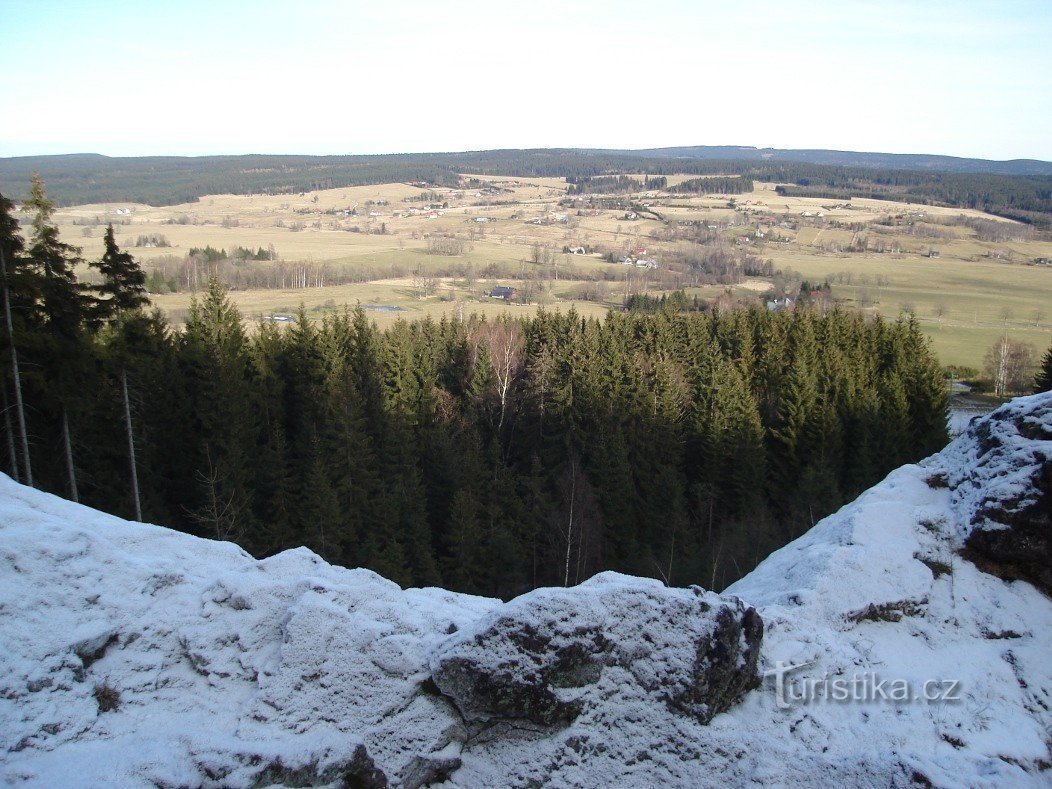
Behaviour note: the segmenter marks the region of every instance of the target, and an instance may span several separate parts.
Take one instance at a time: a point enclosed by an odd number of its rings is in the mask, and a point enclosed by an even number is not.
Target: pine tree
[[[783,511],[787,509],[789,498],[808,459],[804,450],[806,446],[805,432],[817,400],[816,386],[813,375],[802,358],[797,358],[791,364],[786,374],[786,378],[778,397],[778,408],[774,423],[769,432],[769,448],[768,455],[772,476],[772,492],[775,506]]]
[[[930,350],[930,340],[924,336],[915,317],[911,316],[898,327],[904,334],[906,365],[903,374],[909,408],[909,433],[913,443],[913,449],[919,457],[939,451],[948,442],[947,420],[948,416],[949,394],[945,378],[934,354]]]
[[[145,286],[146,277],[140,266],[130,253],[121,250],[116,243],[113,225],[109,224],[104,239],[105,251],[101,259],[91,264],[97,267],[103,277],[103,282],[98,289],[103,298],[99,300],[99,309],[105,318],[110,315],[133,311],[149,304]]]
[[[258,457],[257,470],[253,480],[255,514],[261,525],[257,539],[252,546],[253,553],[265,555],[297,546],[293,523],[296,506],[297,479],[286,437],[285,402],[286,377],[282,370],[286,332],[272,322],[260,321],[249,349],[256,383],[259,425],[257,444]]]
[[[328,475],[327,465],[316,445],[314,455],[305,473],[298,517],[303,544],[310,548],[323,557],[332,560],[336,560],[341,518],[340,503]]]
[[[2,290],[4,324],[9,358],[9,369],[5,367],[3,404],[4,408],[6,432],[8,437],[10,467],[14,478],[32,487],[33,479],[23,398],[22,378],[18,355],[19,340],[16,335],[13,313],[18,306],[27,307],[35,303],[37,282],[25,265],[24,242],[19,232],[18,223],[11,214],[14,204],[0,193],[0,286]],[[17,424],[17,442],[10,411],[7,405],[6,371],[10,371]],[[24,317],[19,323],[21,329],[25,321]]]
[[[112,223],[107,229],[104,240],[105,250],[103,258],[91,264],[99,269],[104,281],[98,289],[102,297],[94,302],[95,321],[108,320],[117,324],[116,341],[111,345],[112,357],[120,387],[128,452],[128,459],[135,519],[141,521],[142,513],[131,406],[127,371],[130,354],[134,352],[134,342],[130,342],[141,328],[136,324],[141,324],[145,318],[141,311],[149,302],[145,288],[145,275],[131,254],[122,251],[116,243]]]
[[[1050,347],[1044,357],[1038,374],[1035,380],[1035,393],[1039,393],[1048,391],[1052,391],[1052,347]]]
[[[328,371],[323,397],[320,430],[323,454],[341,510],[336,536],[337,552],[334,559],[351,566],[367,560],[365,545],[368,535],[383,529],[383,509],[378,503],[383,497],[383,488],[377,467],[374,439],[368,428],[362,396],[358,390],[350,361],[355,339],[353,326],[348,315],[343,315],[328,322],[322,336],[326,342],[324,363]]]
[[[193,299],[182,340],[182,356],[195,422],[194,433],[198,438],[194,462],[194,475],[200,492],[196,520],[205,532],[222,531],[227,537],[246,534],[251,527],[252,517],[250,486],[252,471],[252,453],[256,432],[253,390],[249,384],[250,365],[246,338],[240,313],[227,297],[226,288],[213,276],[202,301]]]
[[[477,497],[470,489],[462,489],[454,494],[450,509],[450,521],[447,539],[448,558],[446,562],[443,577],[450,588],[467,593],[479,593],[479,575],[484,569],[482,553],[482,534],[479,521],[480,509]]]
[[[79,497],[71,434],[71,413],[75,408],[89,355],[89,351],[84,334],[84,325],[90,309],[90,300],[83,285],[78,282],[74,270],[75,265],[81,261],[79,248],[60,241],[58,227],[53,223],[54,203],[47,198],[39,174],[34,174],[29,198],[22,207],[33,211],[32,228],[28,257],[38,273],[40,285],[40,307],[45,326],[46,346],[43,353],[43,370],[47,380],[45,395],[54,403],[62,442],[68,495],[75,501]]]

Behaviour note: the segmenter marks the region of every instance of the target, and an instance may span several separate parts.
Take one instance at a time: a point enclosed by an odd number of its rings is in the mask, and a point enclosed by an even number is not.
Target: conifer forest
[[[623,311],[598,321],[567,312],[541,312],[529,318],[404,320],[381,332],[358,307],[312,322],[303,311],[292,325],[246,324],[216,279],[197,296],[184,328],[176,330],[150,307],[140,266],[108,233],[104,257],[91,262],[103,284],[89,288],[76,279],[80,250],[60,239],[39,178],[23,207],[33,219],[22,232],[8,199],[0,199],[0,248],[3,254],[2,469],[17,480],[115,514],[235,542],[259,557],[303,544],[334,564],[368,567],[402,584],[508,597],[541,585],[571,585],[608,569],[719,589],[901,464],[920,459],[945,445],[947,393],[938,363],[914,319],[884,320],[837,308],[777,312],[764,309]]]

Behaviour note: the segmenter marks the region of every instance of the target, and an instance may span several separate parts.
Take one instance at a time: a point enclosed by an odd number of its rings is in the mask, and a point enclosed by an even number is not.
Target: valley
[[[801,280],[816,285],[829,284],[832,302],[891,318],[912,311],[931,340],[942,364],[981,369],[986,350],[1005,332],[1040,351],[1052,342],[1052,242],[1047,232],[977,211],[862,198],[836,200],[782,195],[773,183],[757,182],[744,194],[672,193],[689,175],[668,175],[663,189],[646,189],[643,175],[635,192],[568,194],[566,178],[500,177],[464,174],[457,189],[422,183],[394,183],[272,195],[211,195],[192,203],[157,207],[133,203],[92,204],[59,209],[55,217],[64,237],[81,246],[88,261],[101,255],[104,225],[114,223],[119,243],[141,261],[151,278],[151,299],[177,326],[184,320],[193,295],[215,273],[231,288],[231,298],[248,320],[295,313],[302,304],[311,320],[360,302],[382,328],[397,320],[472,314],[531,314],[538,307],[596,315],[622,308],[629,295],[660,296],[677,290],[724,308],[794,294]],[[514,287],[517,297],[508,301],[490,296],[496,286]],[[237,259],[237,248],[263,259]]]

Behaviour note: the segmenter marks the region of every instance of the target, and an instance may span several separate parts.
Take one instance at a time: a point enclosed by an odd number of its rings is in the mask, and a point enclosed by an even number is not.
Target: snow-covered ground
[[[1027,580],[1003,581],[962,558],[961,550],[973,530],[989,527],[1001,501],[1012,512],[1033,503],[1032,479],[1052,457],[1052,394],[1016,400],[975,424],[942,452],[917,465],[906,466],[775,554],[726,592],[755,607],[765,623],[759,662],[766,681],[707,725],[635,684],[595,680],[605,691],[587,697],[573,722],[542,726],[515,719],[466,720],[432,680],[433,660],[485,623],[522,614],[525,598],[510,604],[433,589],[402,589],[369,571],[334,568],[303,548],[258,562],[237,547],[118,519],[0,479],[0,781],[39,786],[191,786],[338,785],[352,774],[363,785],[554,786],[991,786],[1052,784],[1052,603]],[[641,634],[635,647],[645,658],[651,626],[645,610],[597,607],[605,590],[661,594],[654,584],[605,573],[582,592],[592,608],[623,619],[616,631]]]

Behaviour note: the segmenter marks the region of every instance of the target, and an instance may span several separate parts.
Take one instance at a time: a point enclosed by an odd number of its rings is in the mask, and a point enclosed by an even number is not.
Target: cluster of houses
[[[444,211],[442,209],[433,207],[422,208],[414,207],[410,207],[407,211],[405,215],[410,216],[424,216],[428,219],[435,219],[444,215]]]
[[[551,211],[545,216],[537,217],[525,220],[525,224],[544,225],[555,223],[567,223],[569,220],[569,215],[565,213]]]
[[[654,269],[658,268],[658,263],[654,260],[646,257],[648,250],[644,247],[640,246],[633,249],[630,254],[620,256],[618,259],[618,264],[647,269]]]

